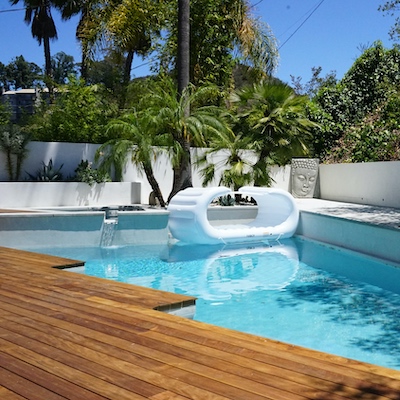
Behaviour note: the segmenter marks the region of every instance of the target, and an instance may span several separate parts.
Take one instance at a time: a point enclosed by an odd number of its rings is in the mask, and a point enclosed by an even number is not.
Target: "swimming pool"
[[[40,249],[41,252],[67,257],[86,260],[84,273],[105,278],[198,297],[195,318],[201,321],[327,352],[400,370],[400,345],[397,339],[400,332],[400,268],[356,253],[302,238],[297,237],[277,243],[230,246],[149,245],[103,248],[62,248]]]

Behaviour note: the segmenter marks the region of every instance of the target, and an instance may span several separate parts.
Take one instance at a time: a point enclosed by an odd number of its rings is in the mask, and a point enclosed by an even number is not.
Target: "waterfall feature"
[[[103,222],[101,238],[100,243],[100,247],[109,247],[112,245],[116,229],[117,231],[118,219],[118,209],[106,208],[105,213],[105,217]]]

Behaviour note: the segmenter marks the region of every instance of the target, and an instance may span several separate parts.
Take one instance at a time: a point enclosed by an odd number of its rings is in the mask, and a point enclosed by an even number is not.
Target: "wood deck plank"
[[[171,343],[177,340],[177,337],[173,335],[172,330],[168,331],[166,337],[171,337]],[[302,370],[303,373],[304,371],[304,365],[300,363],[300,367]],[[125,327],[121,325],[118,325],[117,327],[118,329],[122,329]],[[137,325],[141,324],[142,327],[143,325],[143,321],[138,321]],[[192,346],[191,351],[193,351],[193,345],[190,341],[188,346]],[[192,339],[197,335],[193,332],[191,335]],[[333,369],[332,365],[328,365],[329,370]],[[151,334],[153,335],[155,334],[153,330],[150,330]],[[282,365],[282,361],[283,360],[279,359],[280,364]],[[186,332],[183,332],[183,335],[187,336]],[[84,307],[80,310],[82,311],[86,308],[83,306]],[[326,373],[327,375],[326,371],[325,374],[324,378],[326,379]],[[218,344],[218,347],[221,347],[221,344]],[[357,384],[361,381],[358,379]],[[112,317],[115,317],[115,314],[113,314]],[[58,301],[55,298],[54,301]],[[104,313],[102,317],[105,317]],[[332,374],[331,370],[330,373]],[[292,372],[294,372],[293,369]],[[285,350],[286,352],[286,347]]]
[[[72,274],[66,271],[62,271],[52,270],[49,266],[53,263],[58,263],[55,265],[64,265],[68,264],[68,260],[61,258],[49,256],[50,260],[45,267],[46,274],[43,277],[43,270],[36,268],[29,268],[30,264],[24,264],[19,256],[8,262],[0,265],[0,271],[8,274],[9,279],[13,278],[25,285],[27,278],[31,284],[44,288],[48,291],[48,286],[52,285],[52,291],[65,292],[75,296],[87,297],[90,296],[102,296],[110,300],[118,301],[122,301],[127,304],[139,305],[150,308],[161,308],[166,305],[190,304],[194,304],[195,299],[193,297],[180,295],[131,285],[110,281],[94,277],[86,276],[83,280],[81,274]],[[32,260],[29,258],[31,262],[37,263],[39,259],[35,253]],[[80,263],[80,261],[73,261],[73,263]],[[0,259],[1,257],[1,246],[0,248]]]
[[[31,382],[46,388],[51,391],[65,398],[69,398],[72,392],[77,397],[93,400],[101,400],[102,397],[79,386],[64,379],[58,377],[39,368],[16,359],[8,354],[0,352],[0,365],[4,366],[9,372],[14,374],[19,377],[23,377]],[[0,396],[1,399],[6,398]]]
[[[189,385],[194,385],[189,389],[192,393],[199,389],[206,387],[214,392],[225,396],[232,390],[238,398],[255,399],[260,398],[259,394],[255,393],[257,388],[257,383],[253,381],[250,393],[243,388],[250,388],[247,381],[242,385],[239,384],[242,379],[238,370],[236,374],[226,374],[223,370],[216,368],[212,368],[171,355],[171,347],[168,345],[164,345],[164,349],[159,350],[159,359],[155,362],[154,355],[157,349],[140,346],[146,351],[139,354],[133,361],[136,368],[134,372],[140,376],[146,374],[149,376],[150,371],[156,369],[163,369],[163,374],[172,379],[178,379],[182,382],[186,382]],[[118,360],[115,359],[116,350],[114,348],[111,355],[107,348],[98,345],[94,352],[89,351],[90,344],[88,344],[86,339],[84,346],[73,346],[70,341],[65,341],[58,336],[53,338],[51,334],[43,335],[39,338],[40,335],[36,334],[31,338],[42,343],[45,342],[57,346],[61,349],[68,349],[72,347],[71,354],[79,353],[80,355],[85,354],[85,359],[96,358],[102,353],[108,353],[107,361],[114,363],[113,369],[120,370],[118,366]],[[109,325],[107,323],[101,327],[94,320],[90,320],[90,314],[84,314],[82,317],[92,329],[103,329],[103,333],[110,333],[110,329],[114,328],[120,330],[112,333],[114,335],[123,335],[130,330],[124,324],[117,327],[113,324]],[[131,354],[139,347],[136,330],[129,335],[127,341],[129,346],[135,344],[134,348],[131,352]],[[168,378],[163,384],[164,376],[154,374],[152,383],[158,383],[168,387],[171,383]],[[19,323],[11,326],[16,335],[20,329],[20,333],[27,331]],[[278,397],[279,391],[271,388],[271,392],[276,392],[274,398],[286,399],[286,390]],[[261,384],[257,391],[265,391],[265,386]],[[91,336],[97,338],[97,333],[92,331]],[[126,354],[122,356],[125,359],[130,355]],[[298,397],[298,399],[304,399],[303,395]],[[3,331],[0,327],[0,336]],[[31,329],[28,333],[31,337]],[[7,340],[18,340],[10,338]],[[125,363],[122,368],[126,368]],[[5,325],[11,327],[7,323]]]
[[[14,392],[11,391],[5,387],[0,386],[0,399],[9,400],[25,400],[26,398],[19,395]],[[1,376],[1,371],[0,374]]]
[[[208,347],[199,346],[199,351],[196,351],[196,346],[191,341],[187,341],[186,345],[175,336],[171,336],[172,340],[168,340],[169,335],[165,335],[164,341],[158,341],[153,339],[145,338],[142,333],[149,331],[154,332],[147,329],[142,329],[140,337],[135,337],[135,350],[142,349],[140,356],[145,355],[149,357],[156,358],[161,362],[167,363],[170,358],[171,364],[180,362],[178,360],[191,360],[192,366],[186,365],[185,369],[195,374],[197,372],[193,368],[198,364],[202,365],[207,365],[216,350],[210,349],[205,356],[200,351],[204,351]],[[213,367],[218,369],[223,372],[228,371],[232,374],[236,374],[235,381],[236,386],[244,375],[242,366],[246,363],[249,370],[248,377],[254,381],[253,391],[258,382],[264,384],[268,383],[273,387],[279,388],[276,384],[276,375],[288,375],[289,370],[285,372],[280,370],[270,377],[265,375],[267,368],[260,369],[263,373],[262,375],[259,371],[253,370],[254,363],[253,359],[246,359],[242,357],[235,364],[217,357],[212,362]],[[292,379],[280,383],[288,390],[297,393],[305,393],[309,391],[307,386],[308,382],[295,383]],[[114,328],[119,329],[120,338],[124,337],[122,329],[129,332],[129,326],[124,323],[116,325],[114,321]],[[314,385],[321,388],[324,387],[325,381],[320,380]],[[89,323],[92,329],[97,321],[93,320]],[[213,377],[215,373],[213,369],[208,375]],[[82,316],[86,319],[90,318],[89,313]],[[107,318],[115,318],[116,314],[114,313]],[[143,350],[150,349],[148,354],[143,353]],[[173,353],[173,358],[165,352]],[[320,394],[318,392],[314,398],[319,398]],[[180,347],[177,347],[175,341],[179,342]],[[134,325],[139,325],[141,321],[137,321]],[[132,340],[128,335],[127,339]],[[107,317],[104,314],[102,318]],[[257,380],[257,374],[260,375]],[[96,351],[100,351],[97,347]],[[114,348],[113,352],[117,352]]]
[[[182,400],[187,399],[211,400],[224,399],[280,399],[284,400],[327,399],[331,400],[348,399],[400,399],[400,372],[294,346],[154,311],[163,306],[190,304],[193,298],[104,280],[50,268],[55,266],[76,265],[79,261],[47,256],[0,247],[0,384],[0,399],[52,399],[67,398],[75,400],[124,399]]]
[[[66,398],[61,396],[60,396],[50,390],[27,379],[18,374],[15,374],[4,368],[0,365],[0,381],[2,382],[2,386],[7,388],[6,394],[12,398],[12,396],[18,396],[24,399],[37,400],[61,400]],[[4,397],[5,399],[8,397]]]

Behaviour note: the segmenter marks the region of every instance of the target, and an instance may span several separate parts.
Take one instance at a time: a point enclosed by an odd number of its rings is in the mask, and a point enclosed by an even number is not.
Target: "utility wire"
[[[326,0],[321,0],[315,7],[308,16],[299,26],[279,47],[278,50],[279,50],[295,35],[301,28],[310,18],[324,2]]]
[[[265,0],[259,0],[258,2],[254,4],[249,7],[251,9],[255,7],[259,4],[263,2]]]
[[[25,8],[19,8],[17,9],[12,9],[4,10],[0,10],[0,13],[12,12],[19,11],[25,11]]]

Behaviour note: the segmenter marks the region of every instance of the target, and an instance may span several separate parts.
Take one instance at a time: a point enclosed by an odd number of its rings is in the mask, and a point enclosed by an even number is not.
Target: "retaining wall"
[[[400,208],[400,160],[390,162],[374,162],[368,163],[319,165],[319,198],[327,200]],[[51,158],[56,168],[63,164],[62,170],[64,177],[73,176],[78,165],[83,160],[93,161],[98,145],[89,144],[30,142],[29,147],[29,154],[23,165],[23,174],[22,179],[27,176],[25,171],[34,174],[36,170],[40,168],[42,162],[47,164]],[[124,182],[140,185],[140,198],[137,197],[137,186],[133,195],[128,188],[128,199],[123,193],[120,201],[110,200],[111,204],[136,203],[147,204],[151,188],[145,176],[132,163],[128,163],[125,169],[123,178]],[[154,172],[166,200],[172,188],[173,175],[171,163],[166,156],[162,155],[154,163]],[[29,196],[33,196],[33,191],[26,191],[15,197],[9,189],[0,184],[0,207],[18,205],[23,207],[23,199],[29,200]],[[272,186],[286,190],[290,192],[291,188],[290,166],[280,168],[274,167],[271,173],[274,182]],[[78,203],[66,205],[80,205],[91,204],[98,197],[99,189],[91,189],[88,185],[85,190],[80,188],[72,195],[72,199],[78,199]],[[4,154],[0,151],[0,181],[7,181],[6,161]],[[202,186],[202,179],[199,171],[193,166],[193,185],[198,187]],[[222,152],[214,157],[214,162],[225,160]],[[193,161],[203,149],[192,149]],[[57,205],[65,205],[67,200],[66,193],[61,191],[62,204]],[[218,178],[209,185],[218,185]],[[51,194],[40,196],[41,201]],[[55,198],[61,198],[56,189]]]

